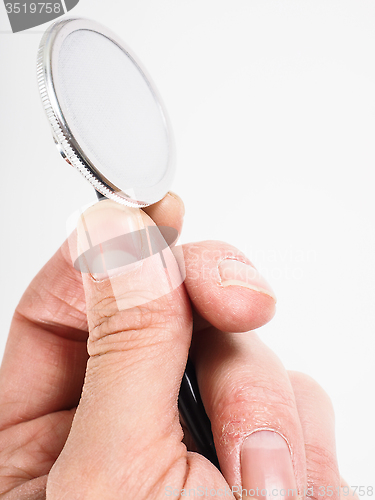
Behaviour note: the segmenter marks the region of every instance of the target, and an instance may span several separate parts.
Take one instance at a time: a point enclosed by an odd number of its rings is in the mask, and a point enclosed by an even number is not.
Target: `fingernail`
[[[221,285],[225,287],[233,285],[241,286],[247,288],[266,294],[273,298],[276,303],[276,297],[271,287],[258,271],[253,267],[237,260],[233,259],[225,259],[219,263],[218,267],[221,280]]]
[[[263,430],[255,432],[245,439],[242,447],[241,456],[241,465],[243,497],[253,497],[258,499],[267,498],[267,500],[281,500],[290,499],[297,500],[298,494],[290,452],[287,444],[284,438],[276,432]]]
[[[144,256],[145,244],[144,224],[139,209],[123,206],[108,199],[97,203],[84,212],[80,219],[77,227],[78,247],[78,258],[74,265],[83,272],[90,273],[96,281],[116,276],[123,273],[131,266],[139,265]]]

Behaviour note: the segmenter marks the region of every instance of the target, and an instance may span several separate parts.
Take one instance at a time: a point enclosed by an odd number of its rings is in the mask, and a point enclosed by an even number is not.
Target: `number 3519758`
[[[51,3],[53,2],[47,3],[25,3],[18,2],[14,3],[6,3],[6,9],[7,13],[15,13],[13,14],[22,13],[40,13],[44,12],[48,14],[51,13],[60,13],[61,9],[61,3]]]

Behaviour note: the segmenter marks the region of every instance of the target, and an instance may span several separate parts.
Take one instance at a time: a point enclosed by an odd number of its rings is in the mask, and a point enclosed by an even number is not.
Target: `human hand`
[[[307,486],[332,486],[332,499],[338,498],[340,482],[334,448],[332,407],[325,393],[308,377],[294,373],[288,375],[275,355],[252,333],[234,334],[221,331],[242,332],[259,327],[273,317],[275,303],[272,292],[239,251],[224,243],[207,242],[185,246],[186,284],[156,298],[165,275],[164,268],[146,260],[120,275],[95,281],[89,274],[80,275],[72,265],[66,242],[33,281],[16,310],[0,374],[0,461],[1,465],[0,494],[8,500],[36,500],[47,499],[92,499],[164,498],[182,490],[225,491],[229,499],[228,486],[262,487],[267,474],[274,488],[297,488],[300,495]],[[177,395],[191,340],[192,324],[191,303],[195,308],[193,354],[203,400],[210,419],[223,475],[201,455],[186,451],[177,410]],[[118,231],[136,231],[140,224],[152,225],[152,220],[106,201],[85,214],[86,227],[92,239]],[[181,229],[182,207],[178,200],[168,195],[161,203],[146,210],[156,223]],[[87,345],[87,321],[90,333]],[[171,258],[169,270],[175,269]]]

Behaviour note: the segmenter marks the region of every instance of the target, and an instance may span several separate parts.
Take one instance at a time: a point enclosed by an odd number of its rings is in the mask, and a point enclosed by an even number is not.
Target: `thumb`
[[[88,351],[90,355],[82,395],[66,445],[50,473],[47,488],[47,499],[68,498],[72,499],[143,498],[141,489],[153,487],[175,467],[186,468],[186,448],[181,444],[182,432],[178,419],[177,397],[190,343],[191,329],[191,312],[177,264],[170,249],[156,232],[154,222],[141,210],[122,206],[106,199],[91,207],[83,214],[77,228],[78,248],[87,308],[89,330]]]

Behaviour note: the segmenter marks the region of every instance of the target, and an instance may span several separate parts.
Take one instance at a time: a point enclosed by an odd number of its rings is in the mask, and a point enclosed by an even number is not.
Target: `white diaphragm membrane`
[[[101,170],[105,177],[115,184],[127,189],[131,188],[135,190],[143,186],[152,187],[165,175],[168,158],[168,140],[160,108],[143,76],[130,58],[105,36],[89,30],[81,30],[71,33],[64,41],[60,50],[56,88],[59,92],[61,108],[74,136],[93,163],[101,166]],[[124,180],[124,169],[127,174]],[[122,185],[125,179],[126,185]]]
[[[41,43],[38,60],[38,80],[44,106],[51,124],[55,140],[63,156],[81,171],[100,193],[123,204],[145,206],[160,200],[168,190],[173,176],[174,164],[174,147],[168,118],[155,86],[141,64],[124,44],[114,35],[105,28],[91,21],[83,19],[66,19],[53,25],[46,33]]]

